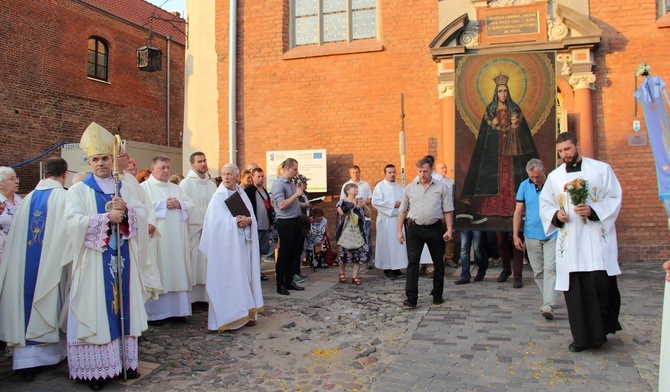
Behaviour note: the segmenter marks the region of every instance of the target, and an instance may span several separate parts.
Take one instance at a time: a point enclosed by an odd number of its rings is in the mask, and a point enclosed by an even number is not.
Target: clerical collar
[[[581,168],[583,160],[583,159],[578,162],[573,164],[571,163],[566,163],[566,172],[570,173],[573,172],[578,172],[582,170]]]
[[[98,186],[104,193],[109,194],[113,194],[115,189],[115,185],[112,177],[104,178],[99,177],[94,174],[93,177]]]

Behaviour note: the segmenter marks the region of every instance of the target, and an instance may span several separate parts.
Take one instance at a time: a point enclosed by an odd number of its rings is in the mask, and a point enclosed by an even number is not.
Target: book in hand
[[[242,216],[251,217],[250,211],[247,208],[239,192],[234,192],[231,196],[226,199],[225,202],[229,210],[233,216]]]
[[[308,200],[309,204],[310,202],[311,204],[325,201],[325,196],[321,196],[313,199]]]

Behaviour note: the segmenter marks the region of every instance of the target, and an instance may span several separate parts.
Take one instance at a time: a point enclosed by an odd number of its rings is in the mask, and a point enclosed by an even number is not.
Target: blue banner
[[[659,194],[660,198],[666,207],[666,212],[670,219],[670,174],[670,125],[664,100],[669,103],[664,81],[659,76],[645,76],[644,81],[635,93],[636,100],[642,104],[644,114],[650,141],[655,160]]]

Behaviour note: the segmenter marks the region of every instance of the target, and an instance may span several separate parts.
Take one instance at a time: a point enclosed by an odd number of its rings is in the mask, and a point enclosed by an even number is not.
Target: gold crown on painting
[[[492,79],[495,81],[496,85],[507,85],[509,78],[510,77],[506,75],[501,72],[499,72],[501,73]]]
[[[92,122],[87,128],[81,138],[80,143],[80,147],[86,156],[88,158],[94,155],[103,154],[113,155],[115,138],[111,133],[97,123]]]

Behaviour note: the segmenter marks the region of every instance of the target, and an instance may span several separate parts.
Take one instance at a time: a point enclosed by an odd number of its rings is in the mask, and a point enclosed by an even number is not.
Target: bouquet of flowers
[[[588,181],[580,177],[581,178],[576,178],[566,184],[565,185],[563,190],[567,192],[572,204],[575,206],[586,202],[589,194]],[[587,218],[584,216],[582,216],[583,223],[587,223]]]

